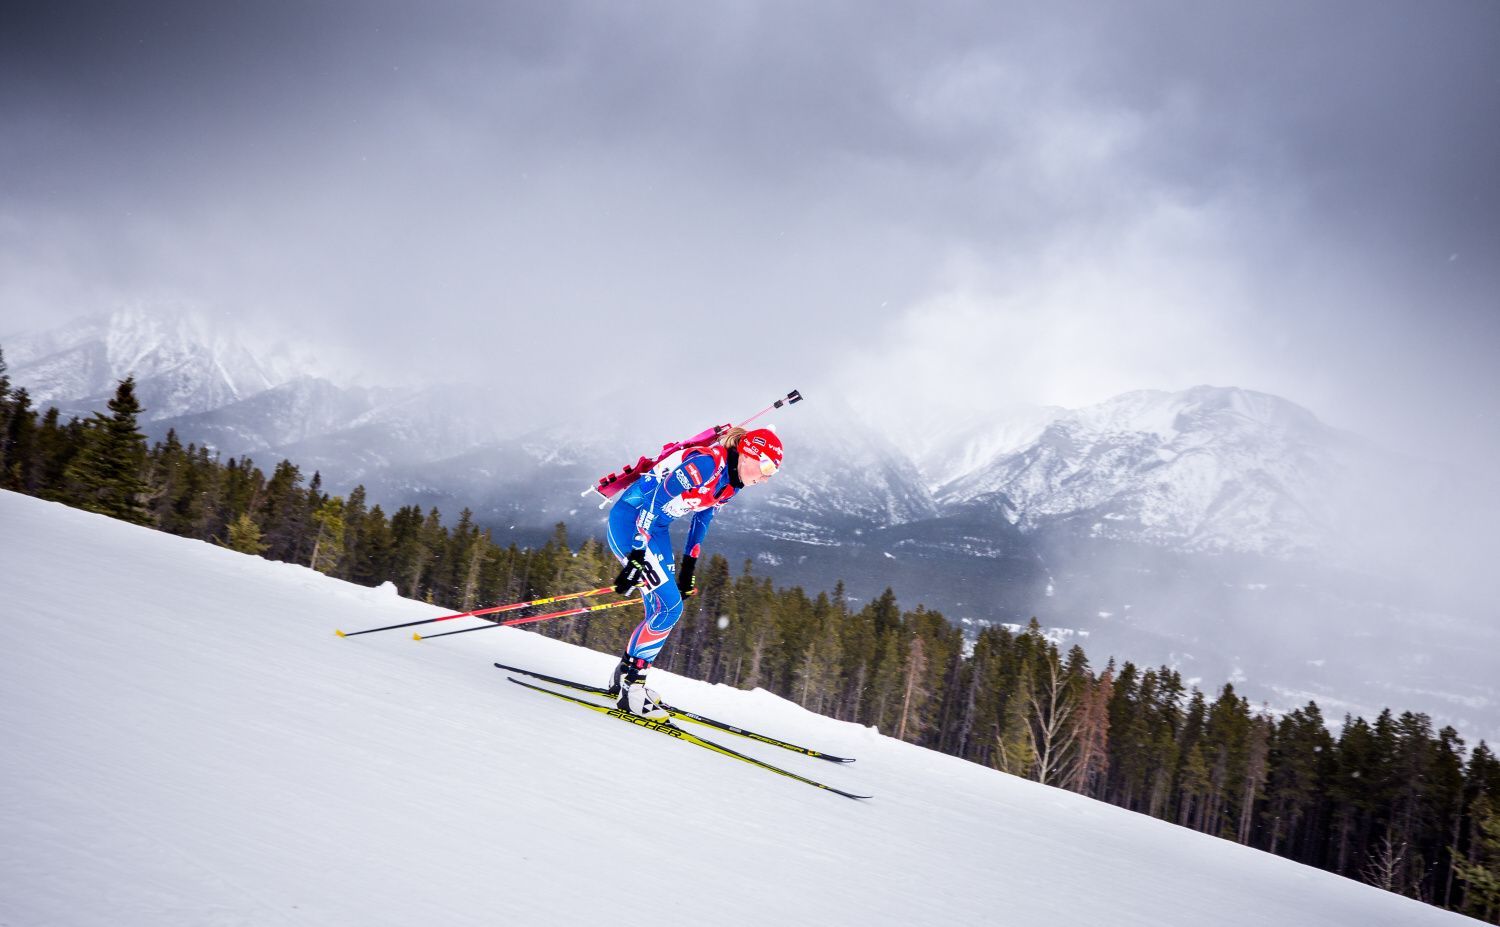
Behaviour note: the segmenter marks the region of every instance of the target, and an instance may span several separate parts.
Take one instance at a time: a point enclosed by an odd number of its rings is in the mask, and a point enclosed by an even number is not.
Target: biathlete
[[[743,488],[764,482],[779,469],[784,455],[780,439],[769,429],[732,428],[709,446],[684,448],[663,459],[622,493],[610,511],[607,537],[612,552],[624,564],[614,587],[622,595],[641,585],[645,618],[630,636],[624,655],[612,675],[608,689],[620,708],[640,716],[656,719],[667,717],[656,692],[645,687],[646,672],[659,654],[682,613],[684,595],[693,589],[693,574],[704,538],[718,508],[726,504]],[[679,567],[675,567],[669,525],[684,515],[692,515]]]

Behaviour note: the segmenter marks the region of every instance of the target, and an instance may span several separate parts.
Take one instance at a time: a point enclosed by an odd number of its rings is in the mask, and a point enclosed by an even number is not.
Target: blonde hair
[[[736,426],[731,428],[718,438],[717,444],[727,449],[733,449],[737,444],[749,431],[745,428]]]

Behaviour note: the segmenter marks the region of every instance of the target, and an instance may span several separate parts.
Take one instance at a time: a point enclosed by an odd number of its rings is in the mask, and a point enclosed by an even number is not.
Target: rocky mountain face
[[[1204,386],[1176,393],[1141,390],[1098,405],[1057,415],[1031,442],[1003,451],[936,488],[935,496],[944,508],[979,502],[1004,512],[1026,531],[1062,525],[1091,538],[1148,543],[1191,552],[1241,552],[1283,557],[1328,555],[1342,541],[1337,492],[1372,449],[1318,421],[1310,412],[1281,398],[1245,390]]]
[[[842,580],[856,604],[891,586],[908,608],[923,603],[969,626],[1038,618],[1058,635],[1084,643],[1091,654],[1173,665],[1210,686],[1236,678],[1257,698],[1285,708],[1316,697],[1329,713],[1414,703],[1451,720],[1500,719],[1498,636],[1483,608],[1447,590],[1397,580],[1371,541],[1403,533],[1384,502],[1401,497],[1409,514],[1451,479],[1328,426],[1292,401],[1242,389],[1203,386],[1177,392],[1138,391],[1083,409],[1015,409],[950,428],[873,428],[830,396],[817,395],[774,418],[788,449],[786,468],[768,486],[749,491],[714,525],[709,549],[815,594]],[[563,520],[577,537],[601,533],[605,512],[581,493],[599,476],[680,435],[646,434],[596,402],[540,427],[519,403],[496,408],[455,389],[376,390],[345,387],[252,352],[202,320],[126,312],[3,343],[13,382],[69,413],[101,408],[120,376],[136,375],[153,439],[174,428],[182,439],[269,465],[289,458],[335,493],[365,484],[372,502],[437,506],[450,521],[465,507],[502,542],[539,543]]]
[[[110,314],[76,320],[52,330],[9,338],[3,346],[14,379],[27,387],[38,406],[55,405],[65,413],[82,413],[102,406],[114,392],[118,380],[128,374],[136,377],[137,393],[152,419],[212,411],[280,384],[293,377],[294,362],[289,358],[276,359],[255,355],[227,330],[187,311],[165,313],[129,307]]]

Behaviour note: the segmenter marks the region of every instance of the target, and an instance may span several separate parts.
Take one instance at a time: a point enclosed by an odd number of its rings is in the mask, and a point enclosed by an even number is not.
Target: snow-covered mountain
[[[479,402],[461,390],[430,387],[411,389],[342,387],[320,378],[302,377],[215,410],[154,421],[145,429],[150,437],[159,438],[174,428],[185,441],[193,440],[229,455],[248,455],[258,460],[292,459],[305,473],[322,472],[335,492],[345,492],[360,483],[385,483],[399,468],[426,468],[494,440],[519,423],[529,423],[529,417]]]
[[[1369,471],[1378,452],[1284,399],[1245,390],[1204,386],[1180,392],[1140,391],[1083,409],[1008,408],[941,431],[932,423],[894,429],[923,436],[900,446],[833,395],[819,396],[777,418],[791,455],[775,491],[747,497],[740,522],[747,532],[810,545],[834,546],[860,534],[940,519],[1005,520],[1027,534],[1064,530],[1083,537],[1150,544],[1187,552],[1237,552],[1282,557],[1320,556],[1345,549],[1351,532],[1343,514],[1353,474]],[[585,486],[603,470],[645,451],[637,422],[628,429],[609,402],[587,404],[541,428],[524,403],[487,403],[460,387],[413,390],[351,388],[308,373],[292,352],[254,354],[232,330],[189,312],[129,308],[5,342],[13,382],[27,387],[38,404],[57,404],[67,414],[101,407],[120,377],[133,373],[154,439],[174,427],[181,437],[232,455],[290,458],[342,489],[364,481],[435,502],[445,499],[546,525],[576,509],[576,493],[558,493],[552,483]]]
[[[747,727],[858,759],[842,767],[737,737],[729,747],[873,798],[855,802],[508,683],[496,660],[571,678],[603,678],[615,658],[508,627],[417,644],[405,632],[341,639],[330,632],[438,617],[437,607],[216,547],[0,490],[0,589],[8,637],[0,680],[0,924],[192,927],[208,924],[369,925],[604,924],[634,903],[652,927],[711,924],[1175,924],[1412,927],[1475,923],[1459,915],[1269,854],[894,740],[874,730],[814,715],[763,691],[745,692],[660,673],[654,682],[672,702]]]
[[[907,452],[859,419],[838,397],[823,397],[820,403],[806,403],[779,417],[775,425],[789,452],[775,492],[747,492],[740,520],[748,530],[779,540],[797,541],[814,545],[835,546],[847,540],[851,531],[904,525],[938,516],[939,511],[917,467]]]
[[[1138,391],[1086,408],[1052,415],[1031,440],[1002,450],[933,489],[945,511],[976,502],[986,504],[1027,531],[1063,525],[1094,538],[1149,543],[1192,552],[1240,552],[1275,556],[1326,555],[1347,541],[1339,504],[1354,472],[1379,453],[1358,439],[1327,426],[1303,408],[1276,396],[1240,389],[1202,386],[1180,392]]]
[[[82,416],[103,409],[121,378],[135,376],[144,432],[155,441],[174,429],[182,439],[231,456],[248,455],[264,463],[291,458],[309,475],[317,469],[329,474],[332,486],[347,490],[362,480],[376,480],[393,467],[426,464],[453,457],[532,424],[524,403],[493,405],[458,387],[372,388],[343,384],[321,373],[320,351],[282,341],[251,347],[238,324],[183,307],[135,306],[75,320],[48,331],[11,335],[1,342],[12,381],[27,388],[36,406],[56,405],[64,414]]]
[[[1066,409],[1053,406],[1000,405],[993,408],[974,409],[967,420],[956,424],[935,422],[911,432],[912,446],[911,452],[927,487],[935,492],[959,479],[981,471],[995,459],[1014,453],[1034,443],[1051,422],[1068,413]]]
[[[372,391],[346,389],[319,377],[302,376],[212,409],[151,420],[147,428],[148,437],[161,438],[171,429],[210,449],[232,449],[232,453],[256,455],[263,450],[282,447],[340,430],[371,411],[377,401]]]
[[[120,308],[111,313],[77,319],[48,331],[10,335],[3,345],[13,381],[25,386],[38,406],[55,405],[66,413],[83,413],[100,408],[114,393],[118,380],[132,374],[148,420],[210,412],[291,380],[305,364],[292,352],[251,351],[234,331],[233,323],[213,320],[185,308],[169,309],[137,307]]]

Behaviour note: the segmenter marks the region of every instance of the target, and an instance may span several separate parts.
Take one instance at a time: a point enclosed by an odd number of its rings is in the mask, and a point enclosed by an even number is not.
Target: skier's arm
[[[709,507],[695,513],[689,527],[684,546],[685,554],[696,559],[699,555],[701,544],[706,538],[711,523],[717,510],[716,507]]]
[[[677,574],[677,585],[683,595],[688,595],[695,588],[694,575],[697,560],[701,551],[701,542],[705,539],[707,531],[716,511],[716,506],[696,512],[689,528],[684,548],[684,552],[679,562]]]

